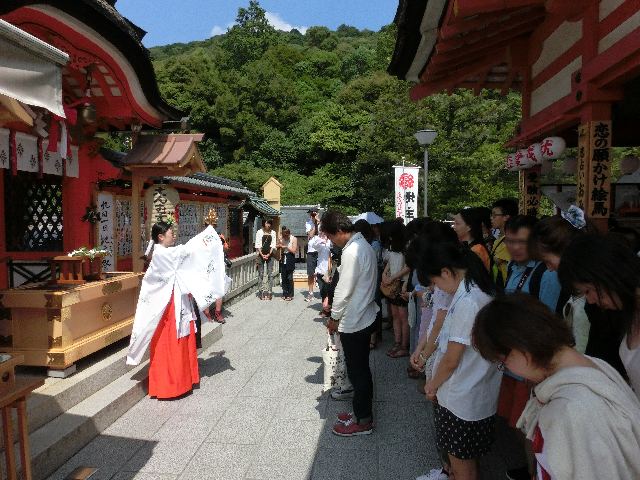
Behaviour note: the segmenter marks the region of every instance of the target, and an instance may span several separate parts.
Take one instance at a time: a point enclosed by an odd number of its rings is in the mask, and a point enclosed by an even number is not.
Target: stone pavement
[[[375,383],[375,406],[376,430],[373,435],[351,438],[337,437],[330,432],[337,413],[351,408],[349,403],[337,402],[322,394],[323,372],[321,356],[326,342],[326,331],[318,314],[320,303],[310,304],[303,302],[303,292],[298,291],[294,302],[282,302],[278,295],[272,302],[262,301],[252,296],[230,307],[222,339],[200,355],[201,385],[193,394],[179,400],[160,401],[146,397],[65,464],[49,479],[61,480],[78,466],[99,468],[91,480],[248,479],[313,479],[412,479],[439,465],[435,448],[431,405],[416,390],[416,381],[406,379],[406,359],[389,359],[384,353],[392,335],[385,331],[385,343],[373,353],[371,361]],[[493,453],[482,460],[484,479],[504,479],[504,458],[511,456]],[[500,452],[510,443],[505,435],[501,435]]]

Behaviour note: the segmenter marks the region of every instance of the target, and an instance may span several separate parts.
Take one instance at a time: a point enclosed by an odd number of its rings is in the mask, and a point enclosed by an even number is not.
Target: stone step
[[[148,353],[141,365],[134,367],[126,366],[125,361],[128,345],[125,346],[102,359],[82,369],[76,374],[68,378],[49,382],[35,392],[29,400],[29,418],[33,480],[42,480],[46,478],[88,443],[146,395],[146,382],[148,367]],[[221,325],[214,323],[204,323],[202,330],[202,339],[203,349],[207,349],[222,337]]]

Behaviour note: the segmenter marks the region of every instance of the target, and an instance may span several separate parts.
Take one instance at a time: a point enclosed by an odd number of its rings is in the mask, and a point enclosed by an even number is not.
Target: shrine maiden
[[[224,295],[226,278],[222,243],[214,228],[210,226],[183,245],[174,246],[175,238],[172,228],[168,223],[160,222],[152,227],[152,239],[155,245],[151,262],[142,282],[126,364],[138,365],[150,344],[149,395],[162,399],[178,397],[190,391],[199,381],[195,334],[195,314],[189,294],[193,297],[203,313],[213,302]]]

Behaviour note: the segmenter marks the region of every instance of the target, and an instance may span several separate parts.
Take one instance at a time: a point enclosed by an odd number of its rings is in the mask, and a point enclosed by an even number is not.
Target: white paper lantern
[[[576,173],[577,161],[578,160],[574,157],[569,157],[564,160],[563,167],[562,166],[563,173],[568,174],[572,174]]]
[[[640,160],[637,156],[627,155],[621,161],[620,168],[622,173],[626,175],[631,174],[638,170],[640,167]]]
[[[544,139],[541,143],[541,148],[542,158],[550,160],[554,160],[560,157],[566,148],[566,144],[565,140],[561,137],[549,137]]]
[[[535,162],[530,159],[527,154],[528,153],[527,149],[521,149],[516,151],[514,155],[515,169],[518,170],[522,170],[530,168],[535,166]]]
[[[528,159],[536,165],[542,164],[543,158],[542,151],[542,147],[541,143],[534,143],[527,148],[527,155]]]
[[[506,170],[510,171],[514,171],[516,170],[515,165],[515,153],[510,153],[512,154],[508,154],[505,160],[505,166]]]

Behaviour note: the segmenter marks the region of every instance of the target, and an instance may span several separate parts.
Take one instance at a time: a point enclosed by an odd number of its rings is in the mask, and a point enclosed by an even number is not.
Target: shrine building
[[[636,132],[640,116],[640,2],[632,0],[400,0],[395,20],[399,34],[388,73],[417,84],[411,89],[411,98],[416,100],[435,93],[467,88],[479,93],[481,89],[516,90],[522,93],[522,122],[507,146],[516,149],[515,155],[532,159],[526,168],[514,168],[520,171],[521,211],[536,214],[540,199],[540,149],[558,143],[577,149],[575,202],[601,227],[605,228],[614,207],[611,177],[611,147],[640,146],[640,137]]]

